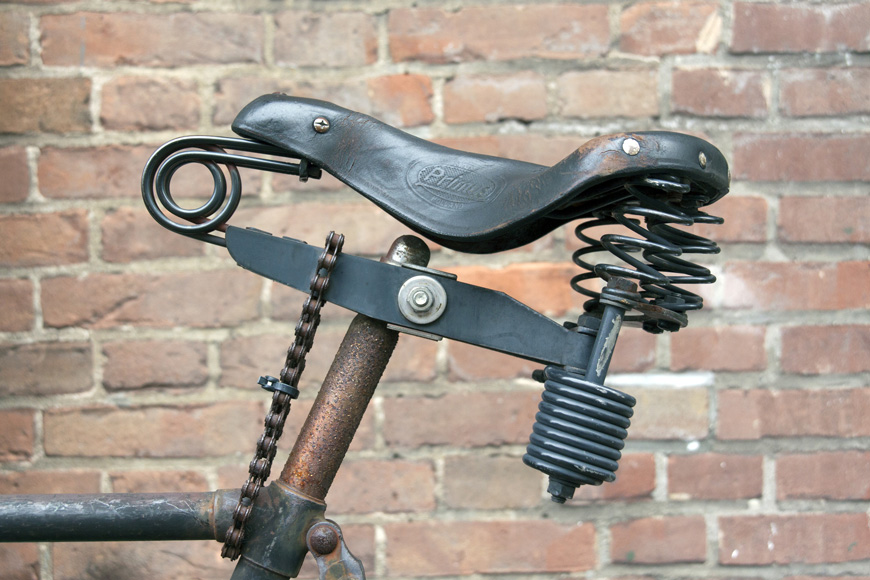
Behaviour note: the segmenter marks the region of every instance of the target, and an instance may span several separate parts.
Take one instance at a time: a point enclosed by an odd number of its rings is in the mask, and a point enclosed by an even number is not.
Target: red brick
[[[728,308],[745,308],[771,310],[837,310],[870,308],[870,262],[858,262],[818,263],[784,262],[739,262],[727,264],[721,277],[725,289],[723,305]]]
[[[611,526],[611,557],[614,562],[633,564],[662,564],[671,563],[702,562],[706,561],[706,526],[702,516],[685,516],[683,517],[656,517],[640,519]]]
[[[264,28],[262,18],[258,15],[223,13],[197,13],[177,12],[165,14],[123,13],[80,13],[48,15],[41,18],[42,39],[42,57],[45,64],[51,66],[88,66],[105,67],[124,66],[171,67],[200,64],[251,63],[262,63]]]
[[[391,576],[445,576],[478,574],[582,571],[595,567],[595,529],[592,524],[562,525],[552,521],[524,521],[449,522],[431,521],[386,524],[384,528],[387,536],[387,567]]]
[[[0,559],[4,564],[4,580],[39,580],[40,576],[38,544],[10,543],[8,544],[0,544]]]
[[[762,495],[762,457],[715,453],[706,453],[697,455],[671,455],[668,459],[668,487],[669,497],[674,500],[731,500],[757,498]]]
[[[781,365],[783,372],[809,375],[839,373],[853,373],[870,371],[870,359],[867,355],[870,350],[870,326],[837,325],[839,326],[809,326],[787,327],[782,329],[782,356]]]
[[[655,336],[639,329],[623,327],[619,335],[618,340],[608,372],[640,372],[649,370],[655,366],[656,351],[656,340]]]
[[[55,409],[44,412],[45,453],[50,456],[95,457],[193,457],[218,456],[251,452],[260,433],[264,411],[261,403],[232,401],[209,404],[191,404],[172,407],[150,406],[119,408],[105,406],[77,409]]]
[[[361,12],[316,12],[295,10],[276,15],[275,48],[275,59],[278,64],[296,67],[336,67],[361,66],[374,63],[377,58],[377,29],[375,17]]]
[[[541,364],[532,362],[505,354],[483,349],[479,347],[455,341],[451,341],[448,346],[448,364],[450,380],[469,382],[491,379],[531,378],[533,370],[542,368]]]
[[[160,275],[128,274],[92,274],[81,278],[63,277],[44,279],[42,285],[42,302],[45,325],[51,327],[80,326],[91,328],[108,328],[125,325],[164,327],[188,326],[197,327],[212,327],[237,324],[257,317],[261,280],[254,275],[237,270],[215,270],[199,272],[183,272]]]
[[[102,258],[109,262],[122,263],[171,257],[181,257],[202,256],[205,245],[201,242],[184,236],[171,234],[152,219],[145,209],[123,207],[116,210],[108,211],[101,222],[102,242]]]
[[[117,493],[151,493],[174,492],[200,492],[209,489],[209,485],[203,474],[195,471],[128,471],[124,472],[114,472],[110,474],[113,491]]]
[[[229,580],[234,567],[230,561],[221,559],[219,547],[213,540],[204,541],[146,542],[113,542],[61,543],[53,545],[53,580],[81,580],[85,578],[106,578],[132,580],[165,580],[185,578],[208,578],[212,580]]]
[[[24,345],[7,344],[0,346],[0,393],[9,396],[66,394],[81,392],[92,388],[92,357],[90,344],[77,342],[45,342]]]
[[[776,464],[776,480],[777,496],[780,500],[813,498],[839,500],[870,500],[870,453],[863,451],[832,451],[825,452],[779,455]]]
[[[0,203],[14,203],[26,201],[29,193],[29,171],[26,150],[20,147],[5,147],[0,149],[0,173],[4,177],[0,185]]]
[[[27,460],[32,456],[34,449],[34,411],[27,409],[5,409],[0,411],[0,461],[16,461]]]
[[[833,437],[870,437],[870,424],[865,420],[870,408],[870,389],[817,389],[811,390],[724,390],[719,393],[718,439],[756,439],[764,437],[803,437],[810,436]]]
[[[481,510],[533,508],[541,503],[542,480],[541,473],[526,466],[519,457],[497,456],[448,456],[445,461],[444,474],[444,500],[448,508],[457,509],[477,509]]]
[[[435,473],[431,463],[424,461],[404,461],[391,459],[389,460],[358,460],[343,463],[330,490],[329,508],[332,514],[362,514],[376,512],[413,512],[430,511],[435,508]]]
[[[621,33],[619,45],[622,51],[646,55],[684,54],[698,52],[713,53],[718,45],[721,35],[721,19],[718,13],[716,4],[711,2],[643,2],[630,6],[621,13],[620,26]]]
[[[303,240],[313,245],[321,246],[330,230],[345,234],[344,251],[349,253],[381,256],[388,250],[395,238],[412,232],[375,205],[366,202],[360,203],[313,203],[260,208],[240,209],[234,218],[236,223],[258,228],[276,235],[284,235]]]
[[[508,265],[502,268],[493,268],[482,266],[463,266],[450,269],[462,282],[503,292],[538,311],[556,316],[564,314],[568,310],[578,307],[584,301],[580,295],[570,290],[569,281],[577,272],[577,267],[570,263],[525,263]]]
[[[368,95],[371,100],[371,109],[362,112],[376,117],[387,124],[404,127],[412,127],[431,123],[435,119],[430,103],[433,93],[431,79],[427,76],[411,74],[401,74],[372,78],[367,81]]]
[[[692,369],[738,372],[763,370],[768,366],[764,343],[765,339],[765,327],[733,326],[711,328],[689,327],[681,330],[671,336],[671,369],[677,371]]]
[[[785,197],[780,202],[778,228],[778,237],[785,242],[858,243],[870,243],[870,198],[863,197]]]
[[[739,133],[734,135],[733,174],[735,180],[764,181],[794,181],[807,182],[830,181],[870,181],[870,165],[855,162],[855,152],[870,149],[870,135],[860,134],[849,135],[815,134],[763,134]]]
[[[846,69],[796,69],[781,72],[780,108],[784,115],[797,117],[865,114],[870,112],[870,68],[848,68]]]
[[[558,78],[558,93],[562,105],[561,114],[568,117],[590,118],[603,117],[635,117],[658,116],[659,107],[656,70],[626,71],[593,70],[587,71],[567,72]]]
[[[103,88],[102,95],[101,122],[106,129],[122,131],[177,130],[192,130],[198,126],[200,102],[197,85],[194,81],[128,76],[110,80]]]
[[[36,132],[59,133],[78,133],[89,132],[91,128],[90,102],[91,84],[90,79],[80,78],[43,78],[39,79],[17,78],[0,79],[0,102],[4,102],[4,113],[0,119],[0,133],[32,133]]]
[[[155,148],[150,146],[109,146],[92,148],[63,148],[47,147],[42,149],[38,162],[38,177],[40,193],[50,198],[92,198],[137,197],[141,196],[139,184],[143,167]]]
[[[527,443],[540,395],[536,392],[523,392],[485,393],[452,393],[435,398],[425,397],[384,398],[383,407],[385,416],[384,437],[388,445],[395,447],[416,447],[427,445],[479,446]]]
[[[742,516],[720,517],[719,522],[720,541],[719,552],[719,563],[726,565],[815,564],[864,560],[870,557],[870,530],[867,513],[842,513],[838,514],[818,514]]]
[[[188,341],[126,341],[103,344],[103,352],[106,360],[103,372],[103,384],[107,390],[124,390],[154,387],[191,387],[204,385],[208,377],[206,347],[204,343]]]
[[[518,119],[529,121],[545,118],[547,114],[547,100],[545,80],[543,76],[531,71],[508,75],[486,76],[459,76],[447,82],[444,87],[444,119],[448,123],[493,122],[505,119]]]
[[[577,137],[551,136],[535,134],[526,134],[522,135],[490,135],[475,137],[455,137],[434,139],[436,143],[452,148],[487,155],[491,155],[550,166],[560,161],[570,154],[588,139]]]
[[[850,51],[867,51],[870,45],[866,32],[870,23],[870,6],[860,3],[827,5],[803,3],[788,4],[739,2],[734,5],[731,51],[735,53],[829,52]]]
[[[92,470],[51,471],[32,470],[21,472],[10,472],[0,474],[0,494],[49,494],[100,493],[100,471]]]
[[[0,331],[7,331],[12,332],[30,330],[34,325],[33,289],[31,281],[26,279],[0,279],[0,301],[4,306],[0,311]]]
[[[478,60],[505,60],[525,58],[548,58],[565,59],[603,55],[609,48],[609,29],[607,7],[602,5],[581,6],[552,4],[530,5],[512,6],[470,6],[453,12],[431,8],[401,8],[389,11],[390,52],[394,61],[420,60],[433,63],[462,62]]]
[[[2,12],[0,16],[0,36],[5,40],[0,47],[0,66],[27,64],[30,59],[30,43],[29,36],[30,20],[26,12]]]
[[[672,96],[671,105],[673,112],[708,117],[742,117],[761,118],[767,115],[770,90],[770,82],[764,73],[757,71],[712,69],[679,69],[672,72]]]
[[[718,243],[756,243],[765,242],[767,238],[767,227],[768,205],[766,199],[759,197],[729,195],[714,204],[702,209],[706,213],[724,218],[724,224],[698,224],[686,229],[691,233],[710,239]]]
[[[702,388],[691,388],[670,389],[646,387],[639,389],[623,389],[636,398],[637,402],[629,431],[629,439],[676,439],[685,440],[706,438],[709,429],[708,424],[709,403],[707,391]]]
[[[643,453],[630,453],[624,455],[619,461],[619,465],[614,482],[606,482],[599,486],[585,485],[577,489],[574,499],[585,501],[612,500],[637,500],[651,498],[656,486],[655,480],[656,476],[655,457],[651,454]]]
[[[10,215],[0,216],[0,266],[38,266],[68,264],[82,262],[88,260],[88,218],[86,210],[70,210],[65,212]]]

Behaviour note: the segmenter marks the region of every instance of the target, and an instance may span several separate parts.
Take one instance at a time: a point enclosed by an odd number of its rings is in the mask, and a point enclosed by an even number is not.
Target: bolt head
[[[410,304],[414,310],[421,312],[425,311],[429,308],[433,301],[431,293],[424,288],[416,288],[410,292]]]
[[[622,147],[624,152],[630,156],[634,156],[638,154],[640,150],[640,145],[637,140],[631,138],[627,138],[623,143]]]
[[[318,133],[326,133],[330,128],[330,124],[329,120],[324,117],[319,117],[314,120],[313,125],[314,130]]]
[[[335,530],[329,524],[319,524],[312,529],[308,539],[311,549],[317,553],[323,555],[328,554],[335,550],[338,545],[339,538]]]
[[[706,168],[707,162],[707,158],[704,152],[700,152],[698,158],[701,168]]]

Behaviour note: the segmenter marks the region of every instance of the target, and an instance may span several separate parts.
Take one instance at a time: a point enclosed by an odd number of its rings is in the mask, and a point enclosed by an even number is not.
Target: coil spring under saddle
[[[638,280],[641,289],[635,309],[641,314],[626,320],[641,322],[644,329],[650,332],[674,331],[686,325],[685,312],[702,308],[703,302],[701,296],[678,286],[686,284],[707,284],[716,281],[709,269],[680,257],[689,254],[716,254],[720,250],[715,242],[696,234],[673,227],[723,223],[723,219],[705,213],[698,208],[709,199],[709,195],[694,188],[693,184],[674,176],[648,176],[624,184],[628,199],[616,206],[596,212],[595,219],[583,222],[574,230],[577,237],[587,245],[573,253],[572,260],[586,271],[570,280],[573,290],[592,298],[584,304],[584,309],[591,312],[599,309],[601,293],[580,285],[583,281],[595,278],[607,280],[616,277]],[[585,233],[591,227],[621,225],[636,236],[609,233],[596,240]],[[607,251],[626,264],[591,264],[585,256]]]
[[[554,367],[547,367],[540,377],[545,379],[545,388],[523,463],[550,476],[549,490],[555,502],[562,503],[573,496],[574,488],[584,484],[595,485],[614,480],[636,399],[615,389],[586,380],[580,374]]]

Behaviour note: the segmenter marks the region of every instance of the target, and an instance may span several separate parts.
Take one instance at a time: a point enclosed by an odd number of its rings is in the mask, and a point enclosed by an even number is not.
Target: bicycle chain
[[[326,240],[325,247],[317,263],[317,268],[310,285],[310,293],[303,306],[301,317],[295,329],[295,338],[287,353],[285,364],[280,375],[280,384],[276,387],[272,385],[278,381],[270,377],[261,377],[260,383],[265,387],[274,391],[271,405],[264,422],[265,429],[258,441],[255,455],[249,466],[249,477],[241,489],[239,504],[234,509],[232,526],[227,530],[221,556],[233,560],[239,557],[244,536],[245,526],[252,512],[254,501],[269,476],[277,448],[277,442],[281,435],[290,409],[290,402],[298,396],[297,386],[305,365],[305,356],[312,346],[315,333],[320,321],[320,311],[325,302],[323,295],[328,286],[330,277],[344,242],[344,236],[331,231]]]

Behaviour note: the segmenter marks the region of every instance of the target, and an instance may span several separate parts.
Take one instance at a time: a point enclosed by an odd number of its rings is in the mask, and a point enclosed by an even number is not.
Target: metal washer
[[[446,309],[447,295],[441,284],[433,278],[428,276],[414,276],[406,281],[401,287],[398,293],[397,299],[399,310],[404,317],[411,322],[423,325],[431,323],[440,318]],[[426,298],[425,302],[422,297]]]

